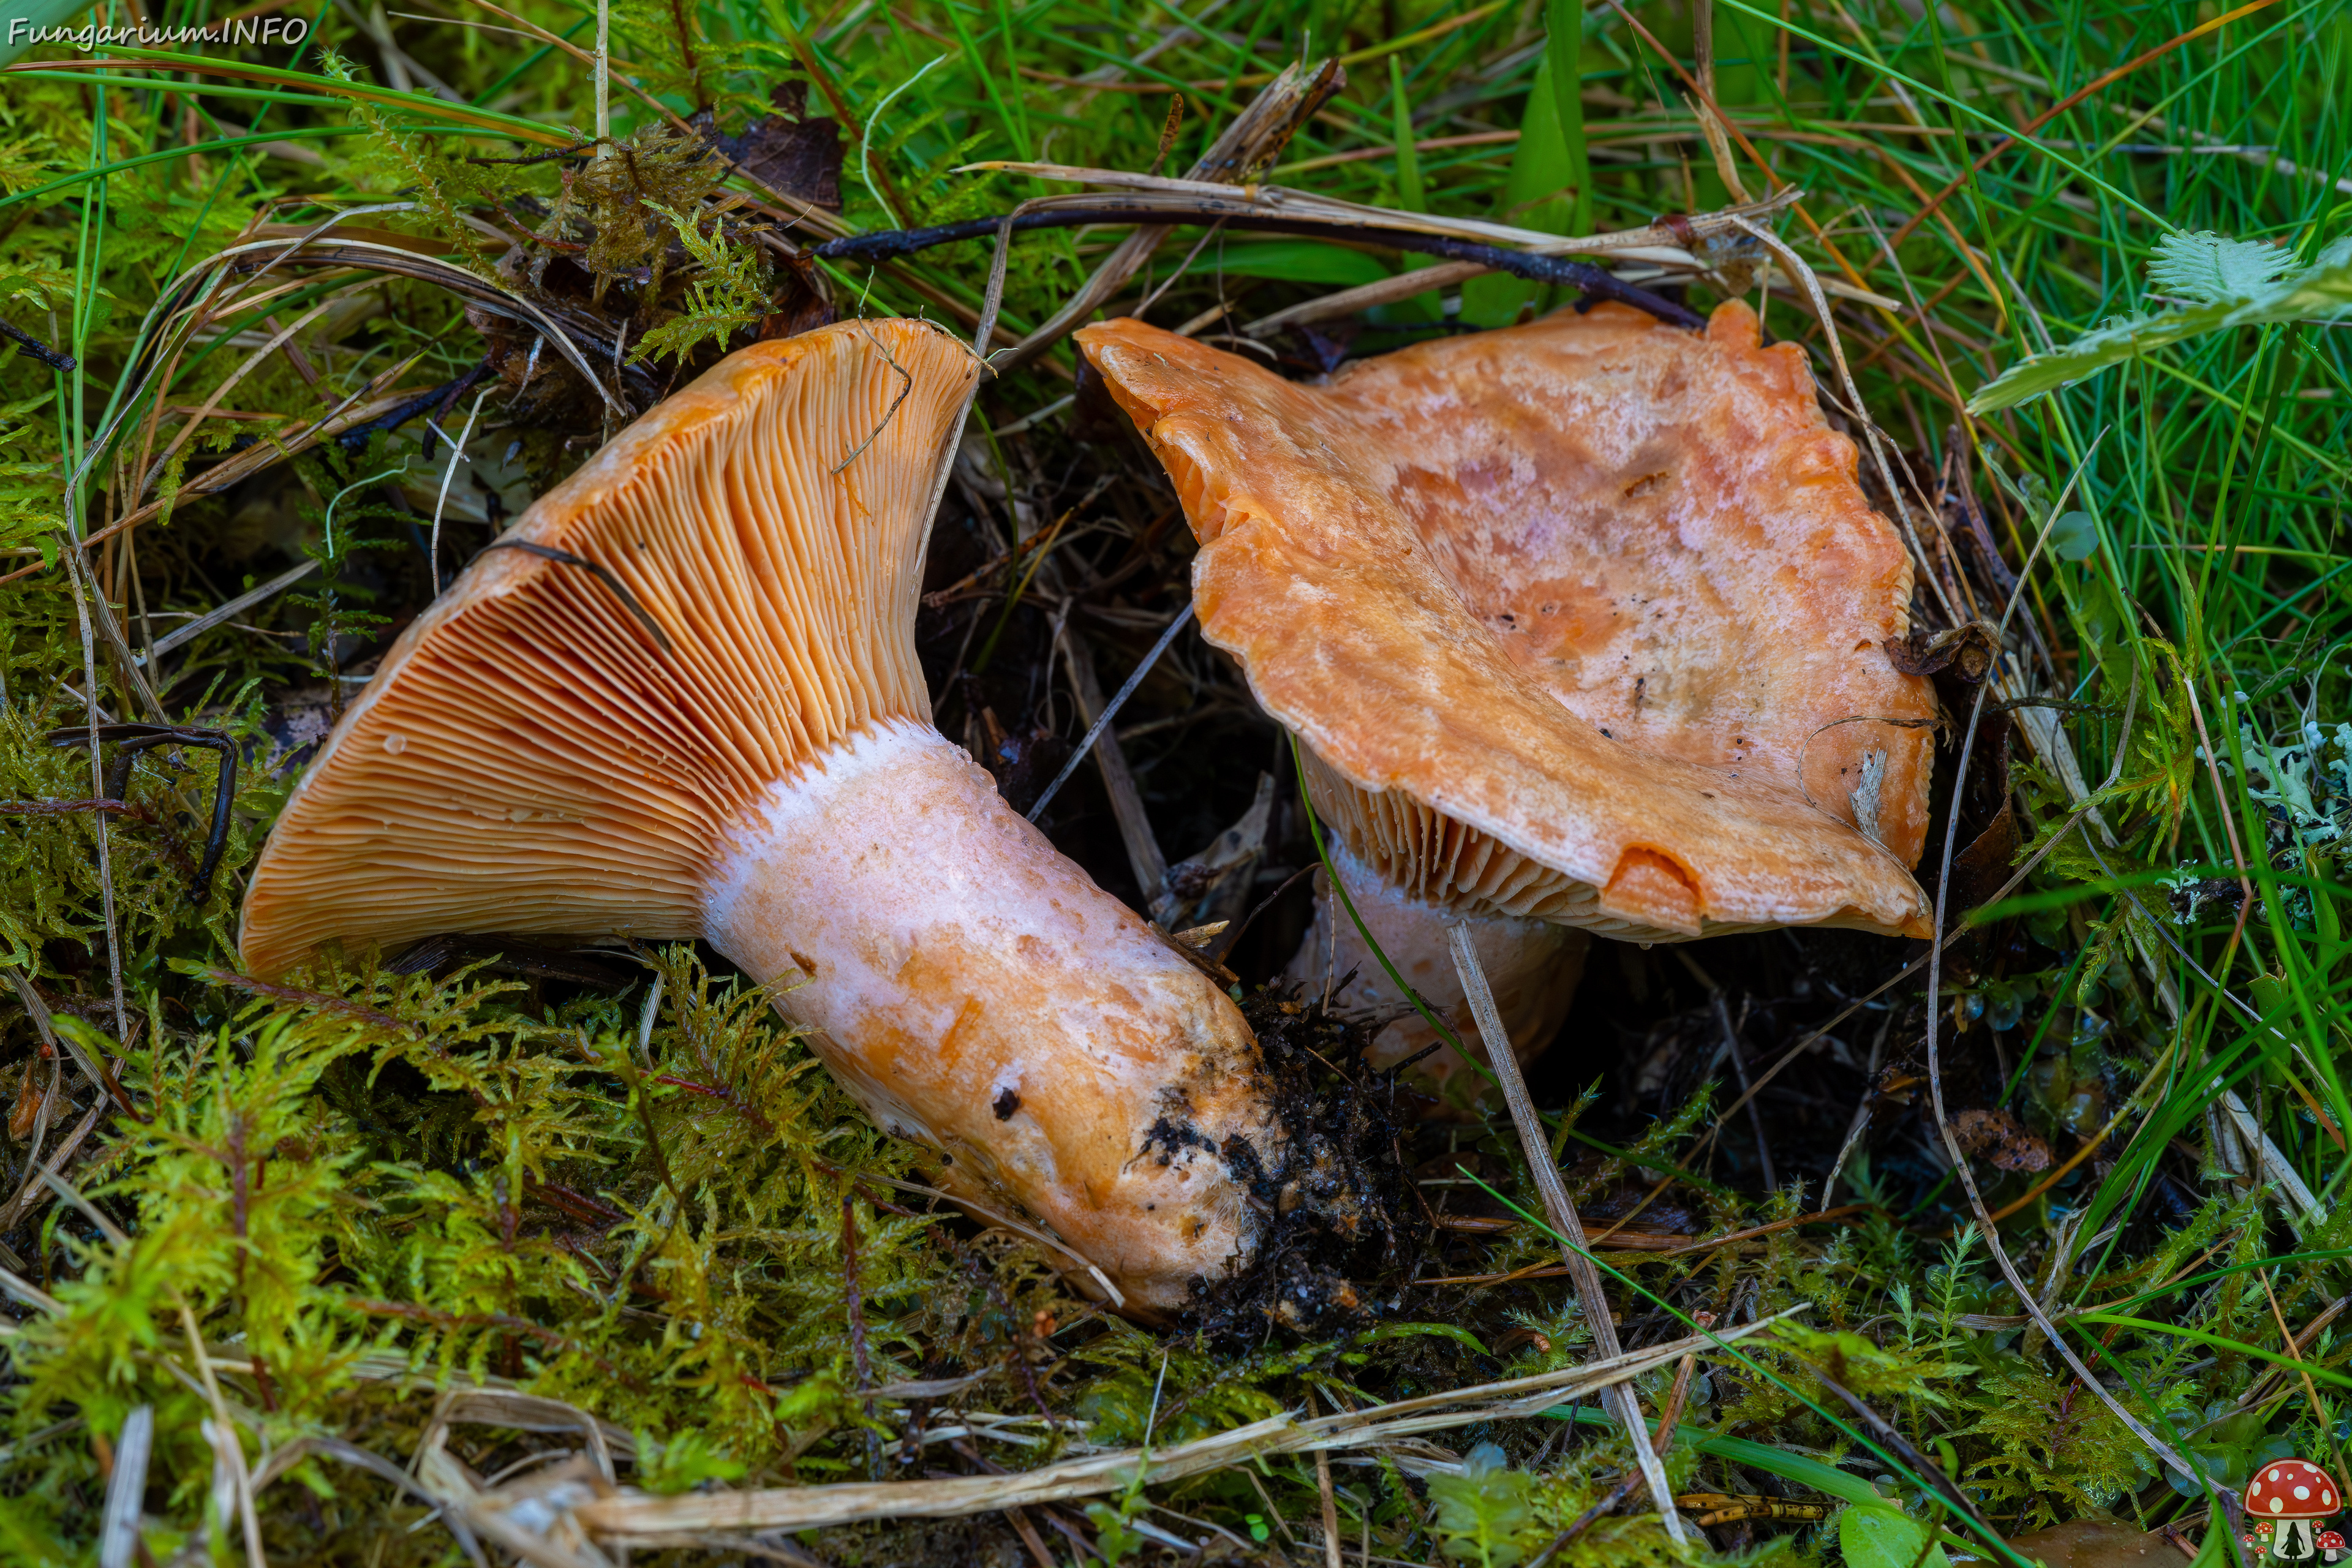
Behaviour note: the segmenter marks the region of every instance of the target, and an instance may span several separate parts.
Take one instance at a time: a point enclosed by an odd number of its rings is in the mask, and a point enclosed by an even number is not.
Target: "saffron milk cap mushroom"
[[[1129,320],[1084,328],[1078,342],[1167,468],[1199,542],[1193,592],[1205,637],[1237,658],[1259,702],[1305,742],[1309,794],[1348,853],[1337,864],[1359,907],[1383,902],[1410,968],[1416,926],[1436,993],[1447,921],[1514,919],[1645,942],[1801,924],[1926,935],[1926,901],[1912,875],[1924,836],[1935,702],[1928,681],[1896,671],[1882,646],[1906,629],[1912,572],[1899,539],[1859,491],[1853,445],[1828,427],[1797,345],[1761,346],[1754,314],[1735,300],[1693,334],[1617,305],[1418,345],[1351,365],[1323,384],[1292,384],[1244,359]],[[1542,982],[1579,956],[1559,940],[1518,943],[1526,966],[1488,972],[1498,994],[1517,987],[1523,1017],[1565,1005]]]
[[[1279,1154],[1254,1039],[1233,1003],[1137,916],[1097,888],[1001,799],[990,776],[933,729],[912,632],[936,474],[978,367],[962,343],[924,322],[852,321],[742,350],[639,420],[537,503],[404,634],[295,790],[256,868],[243,914],[242,958],[255,973],[278,975],[331,941],[356,953],[453,931],[706,939],[758,981],[879,1125],[948,1152],[955,1183],[1018,1204],[1105,1275],[1130,1310],[1166,1311],[1249,1258],[1259,1224],[1223,1159],[1238,1139],[1265,1166]]]

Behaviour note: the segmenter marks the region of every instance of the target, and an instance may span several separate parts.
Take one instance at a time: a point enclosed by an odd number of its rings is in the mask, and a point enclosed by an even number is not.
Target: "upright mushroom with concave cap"
[[[256,973],[280,974],[329,942],[391,950],[444,931],[705,938],[762,984],[877,1123],[949,1152],[958,1178],[1025,1207],[1106,1276],[1131,1309],[1166,1311],[1248,1259],[1262,1225],[1225,1163],[1234,1153],[1273,1170],[1282,1151],[1252,1036],[1229,998],[1003,802],[987,773],[935,731],[911,635],[939,460],[978,369],[961,342],[919,321],[853,321],[741,351],[641,419],[540,501],[402,637],[292,795],[257,866],[245,907],[241,955]]]
[[[1084,328],[1078,342],[1166,467],[1198,539],[1194,595],[1205,637],[1237,658],[1259,702],[1306,742],[1307,784],[1318,813],[1337,829],[1339,878],[1383,950],[1428,1000],[1459,1005],[1444,926],[1468,921],[1516,1049],[1539,1048],[1566,1011],[1583,931],[1646,942],[1797,924],[1925,935],[1925,900],[1909,872],[1922,848],[1935,702],[1928,681],[1896,671],[1882,646],[1906,630],[1912,574],[1901,542],[1858,490],[1853,445],[1827,427],[1799,347],[1761,347],[1753,312],[1733,301],[1694,334],[1616,306],[1415,346],[1346,368],[1323,386],[1289,383],[1246,360],[1129,320]],[[1392,987],[1340,915],[1337,967],[1357,971],[1351,1004],[1393,1001]],[[1391,1027],[1376,1059],[1402,1058],[1435,1037],[1417,1018]],[[1334,931],[1312,930],[1292,973],[1321,978]]]

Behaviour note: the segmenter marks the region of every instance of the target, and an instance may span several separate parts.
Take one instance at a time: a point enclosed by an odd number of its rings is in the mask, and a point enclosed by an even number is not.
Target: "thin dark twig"
[[[855,1192],[845,1190],[842,1197],[842,1238],[845,1300],[852,1352],[861,1390],[872,1387],[872,1372],[858,1273],[858,1233],[855,1214]]]
[[[1586,264],[1438,235],[1286,215],[1243,213],[1191,214],[1191,221],[1216,221],[1234,229],[1311,236],[1343,233],[1352,241],[1472,263],[1534,281],[1577,288],[1587,294],[1632,305],[1675,325],[1696,330],[1706,324],[1696,312],[1662,296],[1622,281],[1604,269]],[[1161,206],[1109,203],[1097,206],[1057,208],[1042,212],[1017,210],[1011,215],[920,228],[877,232],[829,241],[814,248],[820,258],[852,261],[892,260],[939,246],[1006,233],[1089,225],[1123,223],[1164,226],[1189,221],[1186,214]]]
[[[144,813],[119,799],[94,798],[90,799],[53,799],[0,802],[0,815],[38,816],[62,816],[90,812],[100,812],[143,822],[150,820]]]
[[[51,348],[40,341],[4,320],[0,320],[0,335],[16,342],[30,355],[53,370],[70,373],[79,367],[75,356]]]
[[[1612,1511],[1628,1498],[1643,1479],[1638,1468],[1629,1472],[1614,1488],[1584,1511],[1531,1561],[1528,1568],[1543,1568],[1565,1548],[1573,1542],[1598,1520]]]
[[[422,1029],[405,1020],[344,997],[264,981],[214,965],[186,972],[201,983],[226,989],[236,989],[317,1010],[329,1012],[382,1027],[422,1035]]]
[[[852,1188],[844,1190],[841,1201],[841,1234],[845,1305],[854,1363],[860,1390],[870,1391],[874,1384],[858,1269],[858,1235],[855,1212],[856,1191]],[[870,1427],[865,1435],[870,1479],[880,1479],[878,1440]],[[869,1391],[863,1405],[867,1421],[875,1419],[875,1403]]]
[[[1445,1041],[1433,1042],[1396,1063],[1385,1070],[1386,1076],[1392,1081],[1400,1078],[1405,1069],[1447,1047]]]
[[[1212,957],[1213,962],[1223,963],[1231,953],[1254,922],[1300,880],[1319,868],[1311,863],[1296,871],[1251,910],[1221,943],[1219,949]]]
[[[1722,992],[1717,988],[1712,994],[1713,1006],[1723,1033],[1726,1047],[1741,1089],[1754,1135],[1761,1175],[1767,1191],[1778,1190],[1778,1184],[1765,1129],[1749,1080],[1749,1076],[1738,1035]]]
[[[1181,629],[1191,622],[1195,606],[1189,601],[1182,611],[1176,616],[1124,683],[1104,707],[1064,765],[1025,816],[1034,824],[1095,744],[1109,723]]]
[[[501,165],[530,165],[549,162],[577,158],[594,148],[595,144],[593,141],[570,147],[516,157],[467,157],[463,161],[471,165],[488,166]]]
[[[2009,700],[1988,706],[1984,710],[1987,716],[1996,716],[2030,709],[2047,709],[2063,713],[2113,718],[2122,711],[2111,704],[2102,704],[2042,696],[2033,696]]]
[[[903,384],[879,423],[840,464],[831,470],[831,477],[836,477],[856,461],[888,426],[908,396],[911,394],[913,384],[911,375],[895,358],[885,345],[861,322],[861,330],[889,366],[901,379]]]
[[[1864,1426],[1928,1482],[1950,1508],[1991,1537],[2000,1534],[1958,1486],[1885,1419],[1853,1393],[1812,1363],[1806,1364],[1819,1382],[1850,1408]]]
[[[563,550],[522,540],[499,540],[485,545],[479,554],[500,549],[519,550],[540,558],[585,569],[612,589],[633,615],[643,625],[665,655],[676,651],[665,632],[627,585],[607,567]]]
[[[429,463],[436,453],[436,439],[446,437],[439,426],[446,421],[459,398],[477,384],[491,369],[491,361],[487,356],[472,369],[447,385],[443,396],[427,419],[427,431],[422,441],[422,458]]]
[[[681,1089],[719,1102],[736,1113],[764,1138],[773,1137],[775,1130],[772,1121],[754,1106],[743,1100],[730,1089],[673,1075],[656,1074],[650,1079],[651,1082]]]
[[[380,432],[389,432],[434,409],[463,389],[467,378],[461,378],[425,390],[373,418],[339,432],[334,438],[347,451],[357,452],[363,448],[369,437]]]
[[[212,879],[225,853],[236,792],[237,745],[227,734],[214,729],[123,722],[89,729],[64,729],[52,731],[46,737],[50,745],[63,747],[110,742],[116,744],[115,757],[107,773],[102,802],[118,804],[126,802],[132,758],[139,752],[164,745],[183,745],[215,751],[221,758],[215,780],[213,821],[190,888],[191,901],[200,905],[208,898]],[[94,809],[106,808],[93,802]],[[123,815],[136,815],[124,808]]]

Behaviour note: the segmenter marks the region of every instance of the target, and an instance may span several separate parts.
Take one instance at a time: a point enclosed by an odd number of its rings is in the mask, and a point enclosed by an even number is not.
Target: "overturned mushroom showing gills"
[[[741,351],[639,421],[535,506],[404,634],[295,792],[257,864],[244,912],[242,958],[257,974],[283,973],[329,942],[389,951],[443,931],[705,938],[762,984],[878,1124],[950,1152],[952,1180],[1024,1206],[1108,1277],[1131,1309],[1168,1310],[1249,1258],[1260,1226],[1224,1156],[1280,1163],[1255,1044],[1236,1008],[1210,981],[1006,806],[986,773],[935,731],[911,637],[937,463],[977,368],[962,344],[919,321],[845,323]]]
[[[1469,920],[1514,1042],[1538,1047],[1562,1016],[1581,952],[1556,926],[1644,942],[1796,924],[1925,935],[1925,900],[1911,876],[1924,837],[1934,700],[1927,681],[1895,671],[1881,645],[1906,631],[1912,574],[1900,540],[1859,492],[1853,444],[1827,427],[1798,346],[1760,347],[1754,314],[1734,301],[1695,335],[1617,306],[1420,345],[1346,368],[1323,387],[1288,383],[1253,363],[1129,320],[1082,329],[1078,342],[1167,468],[1198,539],[1194,595],[1205,636],[1238,658],[1260,702],[1307,743],[1309,793],[1339,840],[1339,873],[1383,951],[1431,1001],[1459,1004],[1444,925]],[[1341,912],[1338,970],[1358,969],[1358,1004],[1392,990]],[[1333,932],[1316,931],[1293,972],[1321,980]],[[1417,1019],[1382,1038],[1390,1060],[1432,1038]]]

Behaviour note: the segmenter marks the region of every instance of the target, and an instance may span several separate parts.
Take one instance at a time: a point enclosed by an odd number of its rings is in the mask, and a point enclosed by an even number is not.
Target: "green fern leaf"
[[[2251,297],[2263,290],[2292,265],[2292,252],[2259,242],[2230,239],[2210,232],[2166,236],[2158,240],[2158,254],[2148,264],[2149,283],[2157,292],[2201,305]]]
[[[2277,264],[2267,247],[2197,237],[2175,237],[2150,270],[2159,288],[2196,301],[2180,309],[2115,320],[2048,353],[2033,355],[2011,367],[1969,399],[1969,411],[1979,415],[2019,405],[2115,363],[2171,343],[2228,329],[2301,319],[2329,319],[2352,308],[2352,238],[2337,240],[2311,266],[2273,279],[2258,274]]]

